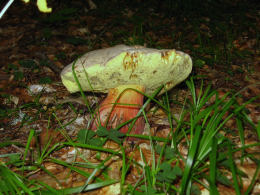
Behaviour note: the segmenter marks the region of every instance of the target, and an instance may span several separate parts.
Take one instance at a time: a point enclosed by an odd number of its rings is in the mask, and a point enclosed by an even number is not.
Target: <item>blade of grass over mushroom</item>
[[[75,64],[77,60],[75,61],[74,61],[72,65],[72,70],[73,76],[75,80],[75,82],[76,82],[79,89],[82,97],[90,113],[93,113],[92,110],[89,105],[90,105],[84,93],[80,83],[76,74],[75,69]],[[88,76],[87,79],[88,81]],[[91,84],[90,86],[92,87]]]
[[[153,96],[149,96],[136,89],[132,88],[128,88],[124,89],[122,93],[118,96],[115,102],[117,102],[120,98],[123,92],[127,90],[132,90],[145,96],[148,98],[146,102],[144,103],[135,117],[118,125],[115,129],[116,130],[118,130],[129,123],[132,122],[129,127],[128,129],[128,133],[126,135],[129,137],[143,138],[147,138],[147,136],[137,135],[129,134],[129,133],[133,127],[136,121],[141,115],[145,108],[151,101],[152,100],[156,102],[162,106],[163,108],[164,106],[155,99],[153,98],[158,94],[159,94],[162,89],[163,89],[163,85],[157,89],[152,95]],[[108,117],[107,116],[107,120],[106,124],[108,122],[108,118],[109,119],[112,112],[116,105],[130,105],[128,104],[118,103],[114,103]],[[165,140],[163,139],[154,137],[154,139],[159,141]]]
[[[85,67],[83,66],[84,73],[86,78],[87,78],[87,81],[94,96],[94,88],[92,86],[91,82],[90,82],[88,74]],[[94,115],[94,114],[91,108],[88,106],[89,111],[91,114],[91,120],[89,122],[88,127],[90,126],[92,119],[93,121]],[[89,102],[85,100],[87,100],[87,99],[82,89],[81,87],[80,90],[81,94],[83,94],[84,96],[84,100],[86,103],[86,105],[89,105]],[[100,126],[101,123],[100,120],[98,120]],[[99,109],[97,109],[98,113],[99,115]],[[79,81],[78,82],[79,84]]]
[[[110,118],[113,111],[117,105],[130,106],[140,106],[137,104],[132,104],[122,103],[118,103],[119,100],[123,94],[125,92],[129,90],[131,90],[141,94],[143,95],[145,94],[140,91],[136,89],[132,88],[127,88],[123,90],[116,99],[114,103],[112,103],[113,107],[112,105],[111,111],[110,111],[105,123],[105,126],[107,126]],[[137,118],[141,115],[140,113],[138,117],[138,113],[135,118]],[[121,125],[120,127],[122,127]]]
[[[144,91],[144,87],[137,85],[122,85],[124,86],[119,86],[113,89],[110,89],[107,97],[106,97],[98,108],[98,115],[95,115],[95,119],[93,123],[92,129],[96,129],[99,122],[101,120],[101,125],[109,129],[118,129],[117,126],[126,121],[130,120],[135,117],[138,111],[140,106],[142,106],[143,102],[143,95],[137,92],[140,90]],[[134,127],[134,133],[140,134],[143,130],[144,123],[142,118],[139,118],[137,122]],[[129,130],[127,126],[123,126],[119,129],[121,133],[125,133]],[[132,86],[135,90],[132,90]],[[100,124],[98,128],[101,128]]]
[[[135,118],[132,122],[129,127],[128,132],[129,133],[133,127],[136,121],[141,115],[144,111],[147,106],[151,101],[152,100],[153,100],[159,103],[158,101],[153,98],[160,93],[164,86],[163,85],[157,89],[151,96],[149,96],[144,93],[141,94],[145,95],[148,99],[147,100],[142,106],[137,114]]]

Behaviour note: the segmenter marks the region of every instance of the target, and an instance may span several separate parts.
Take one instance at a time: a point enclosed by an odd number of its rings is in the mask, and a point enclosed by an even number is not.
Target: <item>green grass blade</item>
[[[7,190],[12,194],[21,194],[25,192],[26,194],[33,195],[32,191],[28,188],[19,175],[15,173],[10,170],[6,166],[0,165],[0,180],[2,176],[4,181],[7,187],[8,188],[4,190],[6,191]]]
[[[233,184],[235,189],[236,194],[238,195],[242,194],[240,192],[240,188],[238,182],[236,169],[234,161],[232,157],[233,156],[232,153],[232,147],[230,142],[228,142],[228,161],[231,171],[233,180]]]
[[[214,137],[211,142],[212,147],[211,152],[209,156],[210,163],[209,167],[210,165],[210,194],[218,195],[219,194],[216,186],[216,172],[217,166],[216,168],[217,162],[217,144],[218,144],[216,139],[218,138]]]
[[[187,187],[190,182],[190,177],[192,173],[192,168],[195,158],[196,153],[199,145],[199,143],[201,132],[202,131],[201,126],[197,126],[194,136],[194,137],[191,138],[193,141],[189,148],[189,151],[185,166],[183,177],[181,183],[181,191],[180,193],[181,195],[187,193],[185,192],[190,191]]]
[[[257,132],[259,142],[260,140],[260,121],[259,119],[258,124],[256,130]]]
[[[78,86],[82,97],[90,113],[93,113],[92,110],[89,105],[90,105],[84,93],[80,83],[76,74],[75,70],[75,66],[76,60],[75,61],[72,65],[72,70],[73,76]]]
[[[90,184],[85,188],[84,188],[83,192],[86,192],[97,189],[113,184],[117,183],[119,181],[113,180],[107,180],[109,181],[104,181],[91,184]],[[82,186],[78,187],[71,188],[60,190],[63,194],[76,194],[81,192],[82,190]]]
[[[242,147],[243,148],[245,145],[245,141],[244,130],[242,121],[237,117],[236,118],[236,122],[238,130],[241,143]],[[242,149],[242,156],[244,156],[244,150]]]
[[[39,195],[46,194],[60,195],[61,193],[60,191],[53,188],[43,182],[39,180],[37,182],[47,189],[49,191],[43,190],[42,189],[37,191],[38,192],[33,192],[36,194],[41,194]]]
[[[25,162],[26,157],[29,151],[30,145],[30,144],[35,133],[36,132],[32,129],[31,129],[28,137],[27,142],[25,149],[23,160],[23,166],[22,170],[24,168]]]

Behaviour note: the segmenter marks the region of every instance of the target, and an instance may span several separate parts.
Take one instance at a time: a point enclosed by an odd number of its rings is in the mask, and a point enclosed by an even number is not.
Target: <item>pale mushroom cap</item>
[[[109,48],[92,51],[84,55],[77,60],[75,64],[75,72],[80,83],[84,91],[105,92],[120,85],[139,85],[144,86],[146,90],[146,94],[150,95],[159,87],[163,84],[165,84],[165,90],[168,90],[187,78],[192,69],[192,61],[189,55],[179,51],[167,49],[160,50],[156,49],[132,46],[119,45]],[[63,83],[70,93],[79,91],[79,88],[73,76],[72,68],[73,62],[71,64],[65,67],[61,73],[61,78]]]

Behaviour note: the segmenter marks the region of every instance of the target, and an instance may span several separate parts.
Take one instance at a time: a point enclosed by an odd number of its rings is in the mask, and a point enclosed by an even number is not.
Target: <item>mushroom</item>
[[[108,93],[108,95],[100,105],[96,116],[91,128],[94,130],[101,124],[103,126],[107,125],[107,128],[115,128],[120,124],[136,117],[139,110],[143,103],[143,93],[150,95],[162,85],[166,85],[160,94],[170,89],[188,77],[192,69],[192,61],[189,55],[173,49],[164,49],[160,50],[151,48],[146,48],[139,46],[134,46],[118,45],[109,48],[92,51],[87,53],[69,65],[65,67],[61,73],[61,78],[63,83],[69,92],[73,93],[80,90],[78,85],[74,77],[72,67],[74,64],[75,73],[81,86],[84,91],[88,91]],[[144,120],[140,116],[131,130],[131,134],[142,134],[144,130]],[[120,131],[124,133],[128,132],[128,124],[120,128]]]

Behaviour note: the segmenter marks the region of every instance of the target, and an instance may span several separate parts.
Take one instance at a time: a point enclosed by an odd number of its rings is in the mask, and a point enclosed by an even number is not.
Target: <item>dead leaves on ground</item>
[[[177,21],[171,18],[156,14],[145,16],[142,21],[135,9],[127,8],[122,15],[121,21],[118,21],[119,16],[111,14],[105,18],[91,13],[78,16],[77,20],[72,17],[66,21],[68,25],[43,25],[39,19],[45,20],[47,16],[35,14],[35,12],[28,11],[29,7],[23,7],[18,3],[12,7],[1,21],[0,28],[1,35],[0,40],[0,52],[1,56],[0,63],[0,108],[5,111],[6,116],[1,120],[0,133],[1,141],[10,139],[26,145],[28,132],[33,128],[36,132],[35,139],[39,139],[41,149],[48,145],[49,137],[53,138],[48,147],[51,147],[57,143],[67,140],[66,136],[76,138],[77,133],[80,129],[85,128],[89,118],[88,110],[84,109],[84,101],[79,96],[75,97],[69,95],[65,88],[60,85],[59,71],[73,60],[75,56],[97,48],[106,47],[125,41],[129,43],[138,43],[166,48],[173,47],[177,49],[184,49],[189,52],[193,52],[192,49],[196,49],[197,55],[204,45],[198,44],[198,32],[194,32],[194,26],[189,22],[190,18],[186,17],[181,21]],[[230,64],[206,64],[207,60],[215,57],[208,53],[202,54],[201,67],[194,67],[194,75],[199,75],[204,78],[205,85],[212,84],[222,98],[227,92],[240,92],[237,102],[241,105],[250,99],[260,94],[259,85],[259,51],[255,51],[259,43],[254,37],[255,29],[250,27],[247,32],[243,32],[240,36],[230,42],[232,51],[236,51],[239,55],[251,53],[243,60],[238,57]],[[55,163],[46,161],[42,165],[59,179],[61,183],[41,171],[29,177],[33,179],[39,179],[56,188],[67,187],[76,187],[84,184],[86,178]],[[149,123],[146,134],[151,133],[155,136],[166,138],[171,131],[166,113],[159,109],[155,112],[147,115]],[[101,159],[96,158],[97,154],[95,151],[76,149],[72,147],[66,147],[53,154],[56,157],[69,162],[77,161],[82,162],[78,155],[80,153],[87,159],[94,163],[98,163],[107,157],[108,153],[101,153]],[[134,183],[140,178],[143,162],[140,151],[150,166],[151,160],[151,149],[148,142],[139,143],[141,150],[129,151],[128,156],[141,164],[131,168],[131,173],[127,177],[127,182]],[[197,26],[201,36],[214,39],[210,25],[211,19],[207,17],[201,17],[201,23]],[[120,179],[122,160],[114,159],[107,164],[109,169],[108,173],[111,178]],[[249,117],[255,125],[259,120],[259,100],[245,106]],[[238,167],[246,173],[248,177],[243,177],[245,189],[247,186],[256,167],[252,162],[246,161],[243,165],[237,163]],[[242,146],[237,136],[236,120],[232,117],[225,126],[232,130],[225,135],[233,140],[238,146]],[[183,103],[189,95],[187,90],[179,89],[169,94],[170,98]],[[10,146],[0,150],[1,154],[16,152],[22,153],[24,148],[17,146]],[[249,129],[245,129],[245,144],[256,143],[256,138]],[[29,59],[34,61],[39,68],[25,68],[18,62]],[[183,106],[174,105],[172,111],[175,117],[179,119]],[[179,149],[182,156],[187,156],[188,150],[186,144],[180,144]],[[92,96],[89,100],[93,108],[103,97]],[[219,185],[220,193],[233,194],[232,190],[223,185]],[[49,77],[53,82],[49,84],[42,84],[38,81],[43,77]],[[65,132],[59,131],[60,124],[69,123],[72,119],[76,120],[65,127]],[[51,62],[51,66],[40,66],[42,59]],[[110,142],[105,147],[117,150],[118,146]],[[246,13],[249,18],[259,21],[259,18],[252,13]],[[248,153],[257,153],[259,148],[247,148]],[[207,104],[213,104],[216,99],[212,97]],[[33,93],[28,92],[32,86],[36,87]],[[110,191],[109,187],[101,190],[102,193]],[[181,28],[177,27],[177,22],[183,22]],[[192,47],[184,48],[187,41]],[[37,103],[32,107],[25,107],[32,103]],[[81,169],[90,173],[93,169]],[[255,193],[259,191],[259,185],[255,187]],[[190,31],[186,38],[185,30]],[[118,189],[118,184],[114,184],[114,188]],[[72,105],[75,109],[78,113],[73,112]],[[86,44],[80,44],[79,40],[83,41]],[[236,153],[237,157],[240,157],[241,153]],[[28,121],[23,120],[26,115]],[[36,148],[36,143],[31,145]],[[29,121],[35,117],[35,121]],[[58,118],[54,119],[53,114]]]

